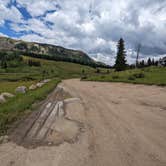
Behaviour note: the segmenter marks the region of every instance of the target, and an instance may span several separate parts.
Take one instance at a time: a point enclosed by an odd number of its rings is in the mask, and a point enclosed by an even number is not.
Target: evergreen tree
[[[150,57],[147,62],[147,65],[150,66],[152,65],[152,62]]]
[[[139,66],[141,67],[145,67],[145,61],[143,60],[141,61]]]
[[[151,64],[152,65],[154,66],[155,65],[155,61],[153,57]]]
[[[7,68],[7,64],[6,60],[2,60],[1,63],[1,68],[6,69]]]
[[[5,54],[3,54],[1,58],[1,68],[5,68],[3,69],[7,68],[7,55]]]
[[[126,64],[126,58],[125,60],[126,54],[124,40],[121,38],[118,43],[117,48],[118,50],[116,59],[115,66],[116,71],[121,71],[125,70],[127,65]]]
[[[158,66],[159,61],[155,61],[155,66]]]

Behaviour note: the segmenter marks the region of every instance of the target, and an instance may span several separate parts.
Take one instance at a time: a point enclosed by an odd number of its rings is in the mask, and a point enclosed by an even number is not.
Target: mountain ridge
[[[83,64],[92,66],[97,67],[106,67],[108,66],[100,62],[97,62],[91,58],[85,53],[83,51],[71,49],[60,46],[50,44],[34,42],[30,42],[21,40],[18,40],[7,37],[0,36],[0,51],[9,51],[9,52],[13,51],[18,53],[23,54],[34,57],[46,59],[50,59],[60,61],[65,61]]]

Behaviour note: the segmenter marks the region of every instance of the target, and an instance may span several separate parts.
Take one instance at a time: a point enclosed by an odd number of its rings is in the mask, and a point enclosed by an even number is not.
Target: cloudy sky
[[[108,64],[113,64],[116,54],[116,44],[120,37],[123,37],[126,43],[127,56],[128,62],[133,63],[135,60],[137,44],[141,43],[141,58],[154,57],[158,58],[166,55],[166,0],[0,0],[0,35],[5,35],[14,38],[51,44],[60,45],[69,48],[79,49],[84,51],[93,58],[104,62]]]

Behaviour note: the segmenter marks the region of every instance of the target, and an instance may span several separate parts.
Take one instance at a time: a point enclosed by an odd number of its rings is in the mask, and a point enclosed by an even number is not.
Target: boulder
[[[3,95],[0,95],[0,103],[2,103],[6,102],[6,100]]]
[[[18,93],[22,93],[22,94],[26,93],[27,89],[25,86],[20,86],[16,88],[15,92]]]
[[[10,98],[14,97],[14,95],[10,93],[6,92],[5,92],[1,94],[4,98]]]
[[[6,134],[5,136],[1,136],[0,139],[0,144],[9,142],[9,138]]]
[[[9,142],[9,138],[6,134],[4,137],[3,135],[3,143],[5,143]]]
[[[3,142],[3,136],[0,136],[0,144],[4,143]]]
[[[32,84],[29,88],[29,90],[35,90],[37,87],[37,85]]]
[[[35,85],[40,88],[41,87],[46,83],[40,82]]]
[[[51,81],[51,79],[46,79],[41,82],[46,83],[47,83]]]

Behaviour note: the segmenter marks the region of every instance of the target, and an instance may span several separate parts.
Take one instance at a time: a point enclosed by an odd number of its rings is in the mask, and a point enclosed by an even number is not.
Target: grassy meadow
[[[116,72],[113,70],[112,70],[108,73],[99,73],[94,75],[92,74],[86,76],[83,80],[92,81],[112,82],[120,82],[131,83],[140,84],[155,85],[166,86],[166,67],[146,67],[148,68],[136,69],[128,70],[120,72]]]
[[[0,135],[5,134],[12,123],[24,115],[25,115],[30,112],[29,111],[32,105],[32,104],[45,98],[56,86],[60,81],[62,79],[73,78],[77,78],[81,77],[81,76],[83,69],[86,74],[94,73],[95,69],[91,68],[91,67],[78,64],[71,63],[65,62],[59,62],[46,60],[27,57],[23,56],[23,61],[18,64],[14,66],[9,66],[5,69],[0,68],[0,93],[7,92],[14,94],[15,96],[14,98],[8,99],[6,103],[0,104]],[[26,86],[27,88],[31,85],[40,81],[48,78],[53,80],[42,87],[32,91],[29,91],[25,94],[17,94],[15,93],[15,89],[19,86]],[[28,63],[29,59],[35,62],[40,62],[40,66],[29,66]]]
[[[5,69],[0,68],[0,93],[7,92],[14,94],[15,96],[14,98],[8,99],[6,103],[0,104],[0,135],[5,134],[12,123],[23,116],[29,113],[33,104],[37,101],[44,99],[56,86],[62,79],[77,78],[82,78],[82,80],[91,81],[116,82],[136,83],[138,84],[161,85],[166,86],[166,68],[162,67],[149,67],[141,69],[136,69],[128,70],[120,72],[115,72],[114,69],[105,69],[101,68],[95,69],[91,67],[83,65],[73,63],[65,62],[60,62],[48,60],[34,58],[23,56],[22,61],[18,62],[10,62],[11,64]],[[48,78],[53,80],[42,87],[32,91],[29,91],[25,94],[16,94],[15,89],[19,86],[26,86],[27,88],[31,85],[40,81]],[[38,66],[29,65],[30,60],[34,62],[38,62],[41,64]]]
[[[17,120],[24,115],[29,113],[31,110],[32,105],[37,101],[40,101],[46,97],[48,93],[50,93],[56,86],[60,81],[61,80],[55,79],[53,80],[42,87],[32,91],[29,91],[25,94],[20,94],[16,95],[16,97],[9,99],[7,103],[4,103],[0,105],[0,135],[2,134],[6,134],[8,128],[9,130],[11,123]]]
[[[0,93],[7,92],[11,93],[15,93],[15,91],[16,87],[20,86],[24,86],[28,87],[34,83],[38,82],[38,81],[50,78],[66,79],[69,78],[77,78],[81,77],[82,71],[83,70],[88,74],[92,73],[96,70],[92,68],[91,67],[78,64],[71,63],[65,62],[59,62],[46,60],[28,57],[24,56],[23,58],[23,62],[22,62],[17,66],[13,67],[9,67],[5,69],[0,69]],[[29,66],[28,63],[29,60],[34,60],[32,61],[40,62],[41,66]]]

